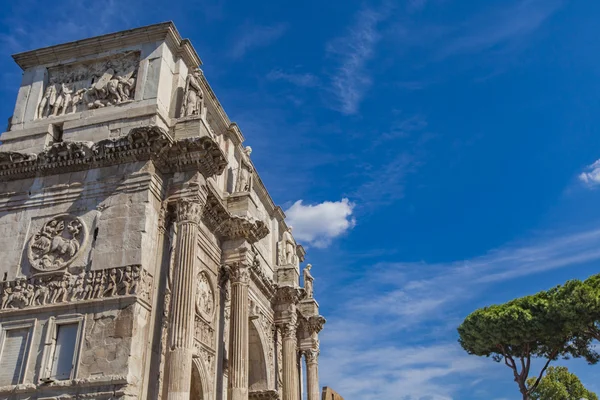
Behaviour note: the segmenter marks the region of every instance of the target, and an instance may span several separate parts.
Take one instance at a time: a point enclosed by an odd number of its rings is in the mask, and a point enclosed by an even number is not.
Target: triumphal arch
[[[24,71],[12,118],[0,144],[0,399],[118,399],[219,400],[271,399],[300,400],[305,385],[309,400],[319,399],[318,367],[319,333],[325,321],[314,298],[311,268],[305,269],[300,287],[300,266],[306,256],[303,247],[297,244],[281,208],[275,205],[257,173],[239,127],[228,118],[199,67],[200,59],[188,40],[182,39],[172,23],[164,23],[16,54],[13,58]]]

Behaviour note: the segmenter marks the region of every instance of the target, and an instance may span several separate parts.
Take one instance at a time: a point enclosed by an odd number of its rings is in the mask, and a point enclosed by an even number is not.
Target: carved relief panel
[[[214,293],[211,286],[209,279],[206,273],[203,271],[198,274],[197,278],[196,291],[196,311],[206,319],[211,322],[214,312],[215,306]]]
[[[108,58],[98,60],[54,67],[48,70],[48,83],[36,111],[36,119],[63,115],[89,109],[100,108],[117,104],[133,101],[140,54],[139,52],[127,52]]]
[[[65,268],[76,259],[81,252],[87,241],[87,229],[84,222],[80,218],[69,215],[60,215],[51,219],[44,224],[38,233],[34,234],[29,241],[27,249],[28,258],[31,265],[36,271],[47,272],[59,270]]]

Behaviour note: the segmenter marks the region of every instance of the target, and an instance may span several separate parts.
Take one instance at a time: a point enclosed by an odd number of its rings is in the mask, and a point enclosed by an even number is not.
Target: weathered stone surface
[[[182,40],[172,23],[164,23],[14,55],[24,72],[9,130],[0,136],[0,313],[0,329],[30,329],[21,371],[17,371],[17,384],[0,388],[0,398],[29,399],[222,399],[301,399],[297,356],[307,359],[309,400],[318,389],[318,334],[324,323],[314,298],[312,275],[307,271],[304,290],[300,287],[299,270],[305,254],[284,221],[285,214],[273,202],[256,171],[240,128],[229,120],[200,69],[200,60],[187,40]],[[73,351],[71,370],[56,376],[57,342]],[[76,326],[76,336],[60,339],[60,325]]]

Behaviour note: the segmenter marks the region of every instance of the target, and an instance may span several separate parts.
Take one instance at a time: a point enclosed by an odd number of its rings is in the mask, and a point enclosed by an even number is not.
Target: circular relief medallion
[[[81,248],[85,242],[87,233],[84,223],[80,218],[68,215],[60,215],[44,223],[40,231],[31,237],[28,247],[28,258],[32,267],[39,271],[45,272],[58,270],[67,267],[79,255]]]
[[[214,310],[214,298],[213,293],[208,277],[205,272],[200,272],[197,277],[197,293],[196,308],[197,312],[204,316],[205,318],[209,319],[212,317]]]

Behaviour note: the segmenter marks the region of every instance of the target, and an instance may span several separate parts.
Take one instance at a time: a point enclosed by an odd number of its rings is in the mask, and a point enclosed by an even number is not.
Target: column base
[[[176,349],[169,352],[169,358],[167,389],[167,400],[190,400],[192,364],[192,350],[186,349]]]

